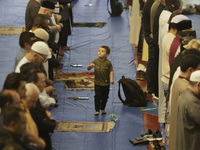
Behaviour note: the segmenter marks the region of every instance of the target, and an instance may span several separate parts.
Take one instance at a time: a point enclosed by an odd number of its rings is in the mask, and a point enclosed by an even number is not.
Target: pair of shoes
[[[138,72],[137,70],[136,77],[137,80],[142,80],[140,81],[146,80],[146,73],[143,71],[139,70]]]
[[[144,137],[136,137],[138,138],[130,139],[128,140],[135,145],[148,145],[149,143],[149,141]]]
[[[95,112],[94,116],[95,114],[95,116],[99,115],[99,112],[97,112],[99,111]]]
[[[155,141],[155,140],[159,141],[163,140],[162,136],[159,130],[157,130],[153,132],[151,136],[146,136],[146,139],[150,141]]]
[[[139,64],[137,68],[136,79],[139,80],[146,80],[146,68],[143,64]]]
[[[153,133],[152,130],[148,129],[145,133],[140,135],[142,137],[153,137]]]
[[[105,110],[101,110],[102,115],[103,114],[106,114],[106,111]]]
[[[146,68],[143,64],[139,64],[137,68],[137,71],[141,71],[146,72]]]

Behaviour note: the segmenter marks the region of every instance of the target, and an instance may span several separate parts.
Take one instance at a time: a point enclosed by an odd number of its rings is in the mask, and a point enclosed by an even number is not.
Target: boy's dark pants
[[[105,109],[109,93],[109,87],[111,86],[107,85],[109,86],[100,86],[95,84],[95,97],[94,95],[95,101],[95,110],[99,112],[100,109],[103,110]]]

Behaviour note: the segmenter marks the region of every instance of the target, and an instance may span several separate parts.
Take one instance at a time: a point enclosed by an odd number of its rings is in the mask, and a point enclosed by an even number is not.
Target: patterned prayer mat
[[[72,73],[63,73],[58,70],[56,71],[58,72],[56,72],[54,77],[55,81],[63,82],[64,83],[67,90],[79,90],[86,89],[93,90],[94,88],[94,72],[88,72]]]
[[[8,27],[0,26],[0,35],[20,35],[24,30],[25,32],[25,27]]]
[[[77,132],[110,132],[110,130],[114,128],[115,124],[115,122],[74,122],[68,121],[70,122],[64,122],[58,121],[58,124],[55,130],[53,131],[63,131],[70,132],[68,131]]]
[[[97,23],[74,23],[73,22],[72,27],[101,27],[105,26],[106,23],[104,22],[101,22]]]

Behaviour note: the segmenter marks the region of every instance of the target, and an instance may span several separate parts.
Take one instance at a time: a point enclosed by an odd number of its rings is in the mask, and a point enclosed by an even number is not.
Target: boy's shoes
[[[94,115],[97,115],[95,116],[99,115],[99,114],[98,110],[97,113],[96,111]]]
[[[106,114],[106,111],[105,110],[101,110],[102,115],[103,114]]]

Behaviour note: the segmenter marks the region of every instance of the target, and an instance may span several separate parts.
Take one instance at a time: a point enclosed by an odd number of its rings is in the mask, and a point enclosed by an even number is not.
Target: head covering
[[[171,21],[173,23],[178,23],[184,20],[188,20],[190,19],[186,16],[181,14],[174,16]]]
[[[35,53],[36,52],[40,54],[47,55],[48,57],[47,56],[48,59],[51,58],[51,51],[50,53],[48,45],[44,42],[40,41],[35,42],[31,47],[31,51],[32,49]]]
[[[41,28],[37,28],[37,29],[33,31],[33,32],[37,38],[38,38],[46,42],[49,40],[49,35],[46,30],[45,30]]]
[[[186,16],[181,14],[174,16],[171,21],[171,23],[174,23],[175,24],[178,31],[182,31],[183,30],[192,28],[192,24],[191,20],[188,20],[190,19]]]
[[[46,0],[42,2],[41,5],[42,7],[50,9],[55,9],[55,4],[53,2]]]
[[[200,82],[200,70],[199,70],[192,72],[192,73],[190,77],[190,81],[196,82]]]
[[[200,41],[196,39],[192,39],[187,45],[183,46],[185,49],[195,49],[199,51],[200,51]]]

